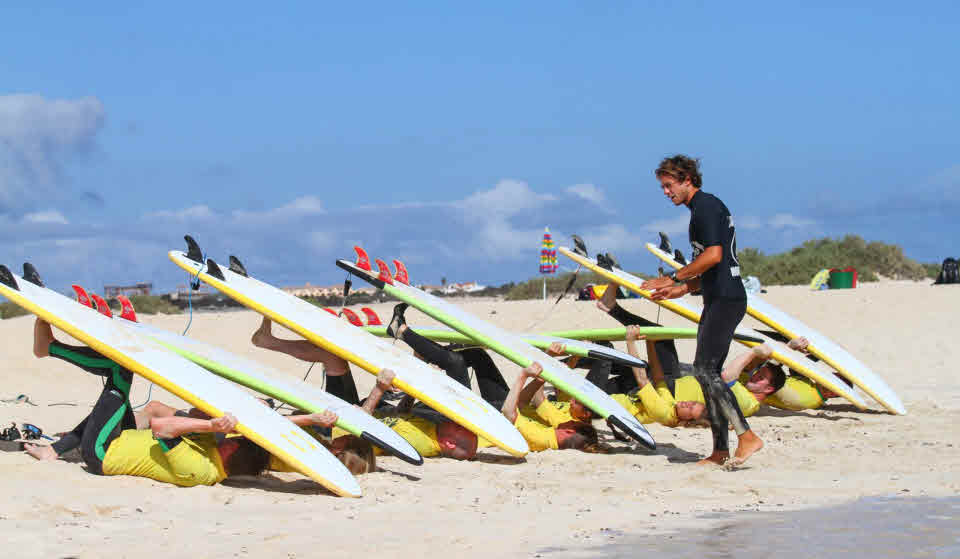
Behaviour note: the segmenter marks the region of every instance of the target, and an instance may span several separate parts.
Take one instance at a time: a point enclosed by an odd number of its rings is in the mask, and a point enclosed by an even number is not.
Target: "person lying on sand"
[[[414,415],[405,410],[392,406],[379,406],[383,394],[392,388],[393,373],[386,368],[378,374],[377,382],[369,395],[361,405],[354,380],[346,360],[305,340],[285,340],[272,335],[272,322],[264,316],[261,325],[251,338],[252,343],[257,347],[283,353],[304,361],[322,364],[326,375],[326,391],[349,403],[359,406],[395,431],[406,440],[425,458],[441,456],[461,460],[471,460],[476,454],[478,440],[474,433],[461,426],[438,415],[434,420]]]
[[[133,378],[133,373],[88,347],[66,345],[56,340],[49,324],[38,317],[34,327],[34,353],[39,358],[53,356],[78,366],[91,373],[105,378],[104,387],[90,414],[75,428],[50,446],[26,445],[26,451],[39,460],[55,460],[60,454],[78,446],[89,471],[99,475],[131,475],[182,486],[213,485],[231,476],[241,475],[252,476],[261,474],[269,465],[270,453],[242,436],[226,437],[234,431],[238,419],[228,412],[221,417],[204,419],[174,415],[149,418],[149,429],[138,429],[129,401],[129,392]],[[332,412],[290,418],[297,425],[333,426],[337,418]]]
[[[764,404],[783,409],[798,411],[813,409],[819,409],[828,399],[838,397],[837,394],[824,387],[818,385],[810,379],[798,373],[785,374],[782,366],[766,361],[772,352],[766,344],[753,348],[763,347],[767,349],[766,357],[751,376],[741,378],[757,399]],[[787,347],[806,353],[809,342],[804,336],[788,340]],[[765,395],[761,392],[750,387],[767,380],[775,386],[779,383],[781,388]],[[847,379],[838,375],[840,379],[847,383],[851,384]]]

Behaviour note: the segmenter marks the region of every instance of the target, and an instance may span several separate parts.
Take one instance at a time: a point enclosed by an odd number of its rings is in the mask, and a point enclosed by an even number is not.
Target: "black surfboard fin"
[[[417,465],[418,466],[423,464],[423,458],[418,454],[419,461],[402,453],[401,453],[374,435],[364,430],[361,434],[361,438],[383,449],[388,451],[393,455],[413,465]]]
[[[203,255],[201,250],[199,246],[195,240],[189,235],[185,235],[184,238],[187,244],[188,249],[187,254],[187,258],[194,261],[203,264]]]
[[[0,265],[0,280],[3,284],[12,289],[19,291],[20,289],[17,283],[9,269],[4,265]]]
[[[605,255],[607,262],[611,267],[615,268],[622,269],[617,259],[608,251]]]
[[[27,281],[36,285],[40,287],[45,287],[35,267],[29,262],[25,262],[23,265],[23,278]]]
[[[220,268],[213,259],[207,258],[207,273],[212,276],[222,281],[226,281],[224,276]]]
[[[605,255],[601,253],[597,253],[596,258],[597,265],[602,268],[612,271],[612,265]]]
[[[679,249],[678,249],[674,251],[674,260],[681,264],[681,265],[686,266],[688,263],[683,254]]]
[[[229,258],[229,270],[235,273],[245,277],[249,277],[247,272],[245,268],[241,262],[236,256],[230,255]]]
[[[659,249],[663,251],[668,254],[672,254],[673,250],[669,238],[667,234],[663,232],[659,232],[660,242]]]
[[[571,237],[574,243],[574,248],[573,252],[587,258],[589,258],[585,244],[583,240],[580,236],[573,234]]]

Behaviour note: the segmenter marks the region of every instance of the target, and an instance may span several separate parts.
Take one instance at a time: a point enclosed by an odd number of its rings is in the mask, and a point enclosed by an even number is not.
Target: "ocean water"
[[[798,558],[960,558],[960,497],[939,499],[884,497],[871,497],[836,507],[780,512],[748,512],[716,514],[703,517],[706,528],[640,536],[626,535],[614,543],[583,549],[545,548],[535,552],[536,556],[553,559],[589,557],[619,558],[660,557],[672,559],[687,558],[789,559]]]

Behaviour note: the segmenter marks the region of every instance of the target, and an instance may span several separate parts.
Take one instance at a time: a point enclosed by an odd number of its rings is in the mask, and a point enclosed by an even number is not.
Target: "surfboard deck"
[[[171,261],[195,277],[247,307],[273,320],[317,345],[375,375],[385,367],[396,372],[394,386],[420,400],[447,417],[513,455],[522,456],[530,451],[527,443],[513,425],[501,414],[476,394],[407,353],[378,338],[341,320],[320,308],[254,278],[238,274],[227,268],[216,267],[223,280],[209,273],[208,264],[190,259],[182,251],[170,251],[168,255]]]
[[[901,400],[889,385],[872,370],[840,346],[821,333],[788,314],[756,295],[748,293],[747,313],[788,338],[806,337],[809,342],[808,351],[836,370],[840,374],[848,379],[893,414],[906,415],[906,410]],[[650,243],[646,243],[646,248],[661,260],[676,269],[683,266],[671,256]]]
[[[118,321],[125,327],[135,329],[169,350],[222,377],[302,410],[312,413],[331,411],[339,416],[336,425],[342,429],[369,442],[414,465],[421,465],[424,459],[408,442],[382,422],[352,405],[306,382],[290,378],[279,371],[206,343],[142,323],[129,321],[118,317]]]
[[[626,341],[626,326],[617,328],[602,328],[552,331],[534,334],[518,334],[522,339],[533,339],[548,338],[563,341]],[[649,340],[695,339],[697,335],[697,328],[653,327],[639,327],[640,333]],[[452,343],[472,343],[472,339],[449,328],[424,327],[410,326],[418,333],[435,341],[440,341]],[[387,337],[386,326],[366,326],[366,330],[380,337]],[[734,336],[738,340],[761,343],[762,339],[738,333]],[[534,345],[541,349],[547,345]]]
[[[132,372],[160,386],[213,417],[222,416],[226,411],[234,414],[239,420],[236,431],[251,440],[295,469],[319,483],[337,495],[358,497],[362,494],[360,486],[343,464],[310,435],[235,385],[170,352],[138,334],[123,328],[112,320],[56,292],[29,282],[3,268],[0,273],[13,278],[14,285],[0,284],[0,294]]]
[[[446,301],[401,281],[394,281],[384,263],[378,262],[382,272],[379,277],[371,271],[346,260],[337,260],[337,265],[387,293],[409,304],[435,319],[482,344],[522,367],[526,367],[536,361],[543,367],[542,377],[581,402],[601,417],[609,421],[646,447],[655,448],[654,440],[640,422],[607,394],[585,379],[574,373],[561,362],[528,344],[513,334],[468,313]],[[357,247],[358,255],[363,251]]]
[[[819,364],[809,361],[802,353],[794,351],[784,344],[751,329],[739,327],[733,339],[748,347],[753,347],[765,343],[773,349],[773,359],[804,375],[849,401],[859,409],[866,409],[866,405],[842,380]],[[611,270],[600,267],[595,259],[582,256],[565,247],[558,247],[558,252],[603,277],[622,286],[655,303],[677,314],[694,322],[699,322],[701,310],[698,305],[678,300],[652,301],[650,291],[639,288],[643,280],[618,268]],[[759,341],[749,341],[736,335],[740,334]]]

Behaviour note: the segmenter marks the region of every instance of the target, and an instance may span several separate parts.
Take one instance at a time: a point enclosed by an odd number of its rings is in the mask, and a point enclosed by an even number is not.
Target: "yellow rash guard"
[[[555,429],[529,417],[519,413],[514,424],[527,442],[531,451],[537,452],[551,449],[555,450],[559,448]]]
[[[555,402],[544,399],[539,406],[535,408],[531,405],[524,406],[518,413],[530,419],[555,428],[563,423],[574,420],[570,413],[570,402]]]
[[[655,386],[649,383],[632,396],[625,394],[614,394],[610,396],[619,403],[644,424],[654,422],[673,427],[679,424],[675,406],[678,401],[690,401],[705,403],[705,399],[699,382],[692,376],[679,377],[675,382],[674,393],[670,392],[665,382],[658,382]],[[753,416],[760,407],[760,403],[740,382],[736,382],[731,389],[745,417]]]
[[[414,447],[424,458],[438,456],[442,453],[437,434],[437,425],[431,421],[412,415],[396,416],[379,414],[375,412],[374,416],[392,429]],[[377,446],[375,450],[382,452]]]
[[[821,408],[825,400],[814,383],[805,377],[799,376],[788,376],[784,385],[781,389],[767,397],[763,402],[778,408],[796,411]]]
[[[159,481],[186,487],[201,485],[214,485],[227,477],[217,447],[216,439],[209,433],[187,435],[183,436],[181,442],[166,453],[154,437],[150,429],[129,429],[124,431],[110,445],[105,454],[103,461],[103,474],[108,475],[127,475],[145,477]]]

